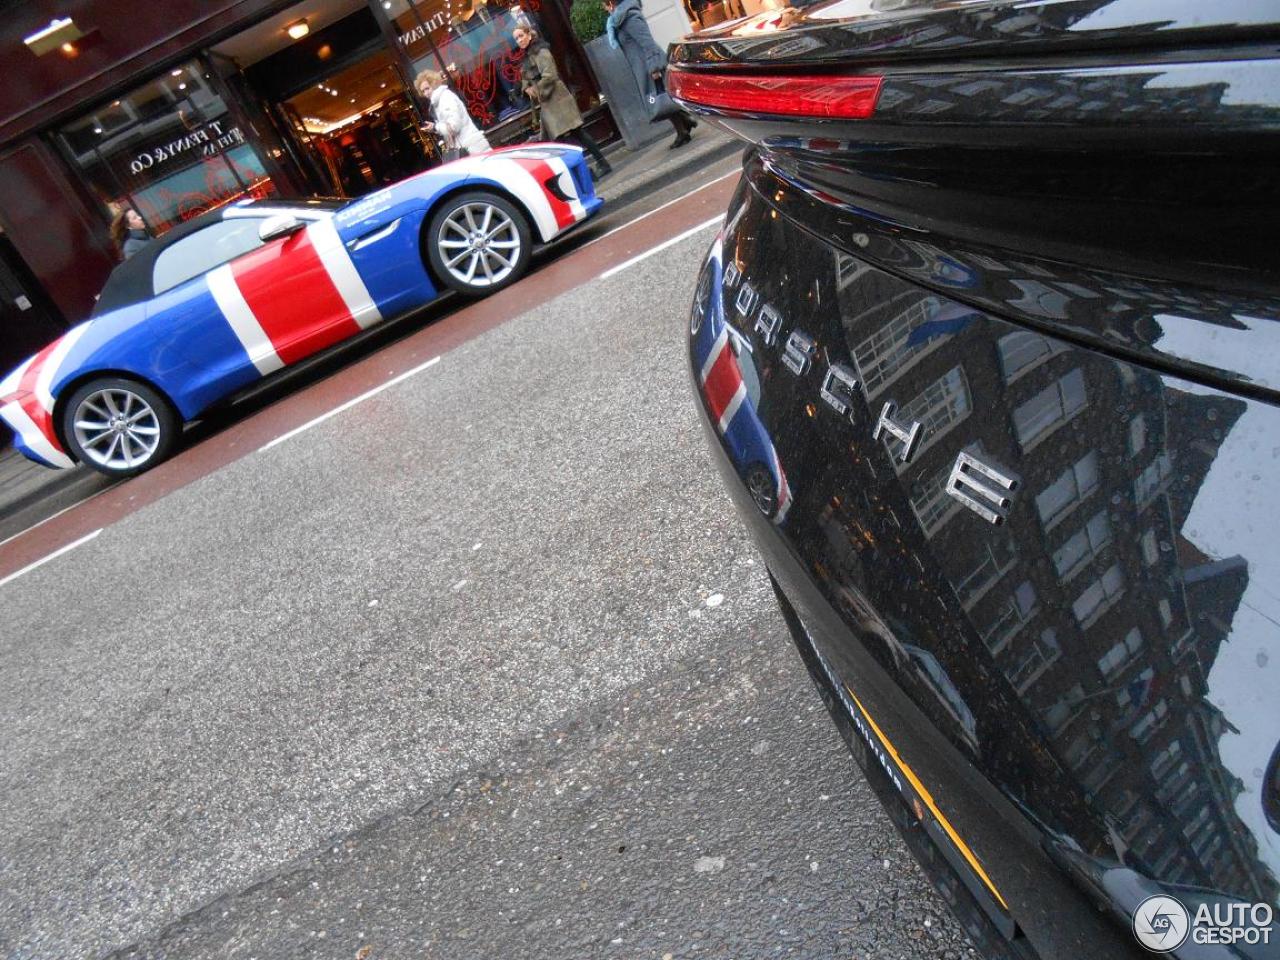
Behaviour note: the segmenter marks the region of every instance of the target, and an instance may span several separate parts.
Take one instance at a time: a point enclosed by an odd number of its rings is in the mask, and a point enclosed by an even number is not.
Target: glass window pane
[[[1001,337],[997,344],[1004,379],[1008,382],[1023,370],[1050,353],[1049,341],[1042,335],[1026,331],[1020,331]]]
[[[1111,538],[1109,522],[1105,513],[1099,513],[1088,522],[1087,529],[1088,536],[1092,549],[1096,551],[1109,542]]]
[[[1120,569],[1118,565],[1112,565],[1103,575],[1102,580],[1102,584],[1107,596],[1111,597],[1120,592],[1123,586],[1123,577]]]
[[[1081,531],[1069,539],[1059,550],[1054,553],[1053,559],[1058,575],[1062,576],[1072,569],[1079,563],[1089,550],[1088,540],[1085,532]]]
[[[1030,581],[1024,581],[1015,592],[1015,599],[1020,613],[1024,616],[1028,615],[1035,607],[1036,599],[1036,593],[1034,587]]]
[[[204,212],[245,196],[262,197],[276,192],[260,156],[248,142],[198,62],[189,62],[64,126],[59,132],[69,155],[108,218],[131,205],[139,212],[153,235]]]
[[[1146,434],[1145,416],[1139,413],[1130,421],[1129,450],[1130,455],[1137,455],[1145,448]]]
[[[1098,460],[1096,452],[1090,452],[1075,465],[1074,470],[1077,487],[1082,496],[1093,490],[1098,485]]]

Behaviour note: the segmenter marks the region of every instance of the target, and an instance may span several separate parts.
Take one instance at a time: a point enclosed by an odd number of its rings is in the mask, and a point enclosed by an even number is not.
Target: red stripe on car
[[[312,243],[308,231],[304,231],[251,252],[232,262],[232,274],[243,297],[283,363],[291,364],[358,333],[360,329]]]

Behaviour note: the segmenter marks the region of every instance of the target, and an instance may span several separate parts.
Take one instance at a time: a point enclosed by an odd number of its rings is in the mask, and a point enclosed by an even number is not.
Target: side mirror
[[[305,222],[290,214],[281,214],[269,217],[262,221],[259,230],[260,239],[265,243],[278,238],[290,235],[297,232],[306,226]]]

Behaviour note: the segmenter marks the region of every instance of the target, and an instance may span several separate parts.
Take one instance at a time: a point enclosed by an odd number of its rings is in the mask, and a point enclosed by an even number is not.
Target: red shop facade
[[[247,196],[301,195],[356,196],[440,163],[438,143],[421,128],[428,115],[411,82],[419,70],[443,71],[495,145],[531,137],[531,110],[519,83],[520,52],[510,37],[515,25],[531,24],[545,36],[595,135],[608,140],[617,135],[581,49],[568,26],[568,0],[169,0],[161,4],[124,0],[0,0],[0,175],[0,374],[86,316],[119,255],[108,230],[115,215],[128,208],[138,211],[152,237],[198,214]]]

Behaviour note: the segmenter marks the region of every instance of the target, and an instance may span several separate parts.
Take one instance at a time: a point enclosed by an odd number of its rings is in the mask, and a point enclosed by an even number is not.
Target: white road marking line
[[[37,561],[5,577],[0,580],[0,588],[14,580],[56,558],[94,539],[104,531],[100,528],[71,543],[66,545]]]
[[[269,449],[311,428],[409,378],[439,362],[441,357],[437,356],[416,367],[402,373],[380,385],[336,407],[322,415],[271,440],[259,448],[259,452]]]
[[[579,249],[584,249],[659,212],[685,199],[703,189],[730,177],[740,174],[741,170],[735,170],[687,192],[623,224],[613,228],[583,244]]]
[[[607,279],[620,272],[675,244],[680,242],[708,228],[722,223],[725,216],[719,215],[714,218],[683,232],[644,252],[611,268],[600,275],[599,280]]]

